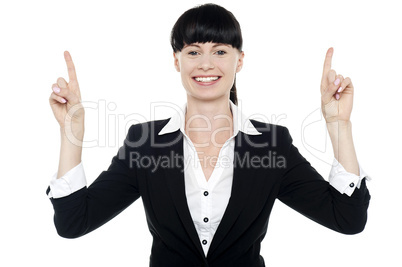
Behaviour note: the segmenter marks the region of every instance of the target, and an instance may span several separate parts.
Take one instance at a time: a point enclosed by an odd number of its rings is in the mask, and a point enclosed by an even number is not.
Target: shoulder
[[[288,128],[285,126],[280,125],[276,124],[262,122],[254,119],[250,119],[250,121],[257,130],[263,134],[267,134],[279,136],[290,136],[290,134]]]
[[[281,149],[285,149],[285,150],[289,148],[293,142],[293,140],[287,127],[281,125],[270,123],[263,122],[252,119],[249,120],[253,125],[261,134],[259,135],[249,136],[248,138],[255,140],[255,142],[267,144],[266,145],[271,148]]]
[[[152,120],[140,123],[132,124],[130,127],[128,131],[128,135],[137,135],[135,136],[147,134],[146,135],[152,134],[150,133],[156,134],[168,123],[171,118],[166,118],[168,119]]]
[[[171,118],[167,118],[169,119],[153,120],[132,124],[129,129],[124,142],[125,145],[132,149],[137,149],[135,150],[141,149],[146,151],[151,148],[153,144],[155,144],[158,140],[158,134],[164,126],[168,123]]]

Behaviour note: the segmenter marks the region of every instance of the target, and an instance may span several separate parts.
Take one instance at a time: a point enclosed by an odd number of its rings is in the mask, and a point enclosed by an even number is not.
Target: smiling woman
[[[184,117],[177,114],[167,119],[146,122],[132,125],[123,144],[107,170],[102,172],[91,185],[87,186],[81,159],[82,146],[71,143],[71,138],[82,141],[84,133],[84,112],[74,64],[68,51],[64,54],[70,79],[68,83],[62,78],[58,79],[49,100],[54,114],[61,127],[62,140],[58,173],[52,178],[47,192],[55,210],[54,221],[59,235],[69,238],[76,238],[91,232],[116,216],[141,196],[143,202],[149,229],[153,239],[150,261],[152,267],[222,266],[241,267],[265,267],[264,259],[260,254],[261,243],[266,234],[269,217],[276,198],[316,222],[340,233],[353,234],[361,232],[365,227],[370,196],[365,181],[367,177],[358,164],[352,140],[350,117],[354,88],[349,78],[344,78],[331,69],[333,48],[327,50],[321,84],[321,104],[333,146],[335,158],[328,182],[315,170],[292,143],[292,138],[286,127],[249,119],[237,106],[235,79],[243,65],[242,36],[239,24],[231,12],[212,3],[190,9],[179,18],[171,32],[174,66],[181,75],[182,84],[187,94],[187,102],[182,109]]]
[[[201,49],[200,44],[204,43],[216,43],[216,45],[222,45],[232,53],[234,53],[233,48],[239,53],[242,61],[244,55],[242,51],[243,40],[240,25],[232,13],[219,6],[211,4],[206,4],[201,7],[188,10],[178,19],[171,32],[171,43],[174,53],[181,52],[183,48],[188,48],[187,46],[191,45],[191,47]],[[235,104],[237,104],[237,95],[235,81],[234,81],[231,87],[230,94],[230,100]],[[218,55],[225,54],[225,50],[221,51],[215,49]],[[187,52],[195,56],[200,51],[190,51]]]

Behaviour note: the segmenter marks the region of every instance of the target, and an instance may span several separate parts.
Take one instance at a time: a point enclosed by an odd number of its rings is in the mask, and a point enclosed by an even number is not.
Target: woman
[[[330,183],[326,182],[297,150],[287,129],[281,126],[249,120],[237,108],[235,78],[243,64],[242,37],[240,27],[232,13],[217,5],[207,4],[188,10],[178,20],[172,29],[171,42],[174,53],[174,66],[181,74],[182,83],[187,93],[187,102],[184,108],[185,120],[181,120],[179,114],[164,120],[150,121],[131,126],[126,139],[107,171],[102,172],[88,188],[81,163],[81,146],[70,142],[72,138],[82,141],[84,132],[84,115],[77,78],[70,54],[66,51],[64,55],[68,67],[69,83],[60,77],[53,86],[50,102],[54,114],[60,125],[62,140],[58,173],[51,181],[48,193],[55,210],[54,220],[58,232],[62,237],[73,238],[82,236],[110,220],[140,197],[143,201],[149,228],[153,238],[150,266],[265,266],[263,258],[260,254],[260,245],[266,233],[269,216],[276,198],[313,220],[333,230],[347,234],[359,233],[364,229],[370,196],[365,183],[365,175],[359,167],[353,145],[350,121],[354,88],[349,78],[344,78],[331,69],[332,47],[327,52],[321,84],[322,109],[334,149],[335,163],[330,174]]]

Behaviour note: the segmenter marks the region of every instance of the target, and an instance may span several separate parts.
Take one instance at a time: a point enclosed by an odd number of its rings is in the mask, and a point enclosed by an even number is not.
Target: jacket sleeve
[[[360,188],[355,190],[350,197],[346,194],[342,194],[329,184],[310,164],[299,152],[297,148],[293,145],[291,137],[287,128],[283,126],[282,141],[282,145],[286,160],[286,167],[281,182],[278,198],[282,202],[305,216],[322,225],[338,232],[346,234],[356,234],[364,230],[367,219],[367,210],[369,205],[370,195],[365,183],[365,179],[362,180]]]
[[[131,140],[134,140],[133,133],[133,126],[131,126],[123,145],[112,159],[111,164],[107,170],[102,172],[94,182],[89,187],[85,187],[67,196],[60,198],[49,198],[54,208],[54,221],[58,234],[63,237],[70,238],[75,238],[87,234],[112,219],[140,197],[136,177],[136,170],[134,166],[130,166],[130,159],[129,155]]]

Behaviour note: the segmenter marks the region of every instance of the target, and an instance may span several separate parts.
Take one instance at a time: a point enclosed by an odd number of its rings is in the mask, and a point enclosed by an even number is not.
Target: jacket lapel
[[[205,260],[204,250],[203,250],[188,207],[185,191],[184,176],[183,140],[183,135],[179,129],[178,131],[160,136],[162,144],[171,144],[164,148],[157,149],[161,155],[165,155],[174,160],[169,168],[163,168],[167,185],[179,216],[186,231],[199,252]]]
[[[243,161],[243,160],[255,156],[252,152],[256,149],[249,149],[250,146],[244,137],[244,133],[239,132],[235,139],[234,160],[234,170],[231,194],[228,205],[222,219],[214,236],[207,255],[208,259],[213,258],[219,245],[221,250],[225,248],[225,243],[229,244],[237,237],[232,235],[229,238],[228,233],[242,211],[251,191],[252,183],[249,182],[255,170],[247,165],[247,160]]]

